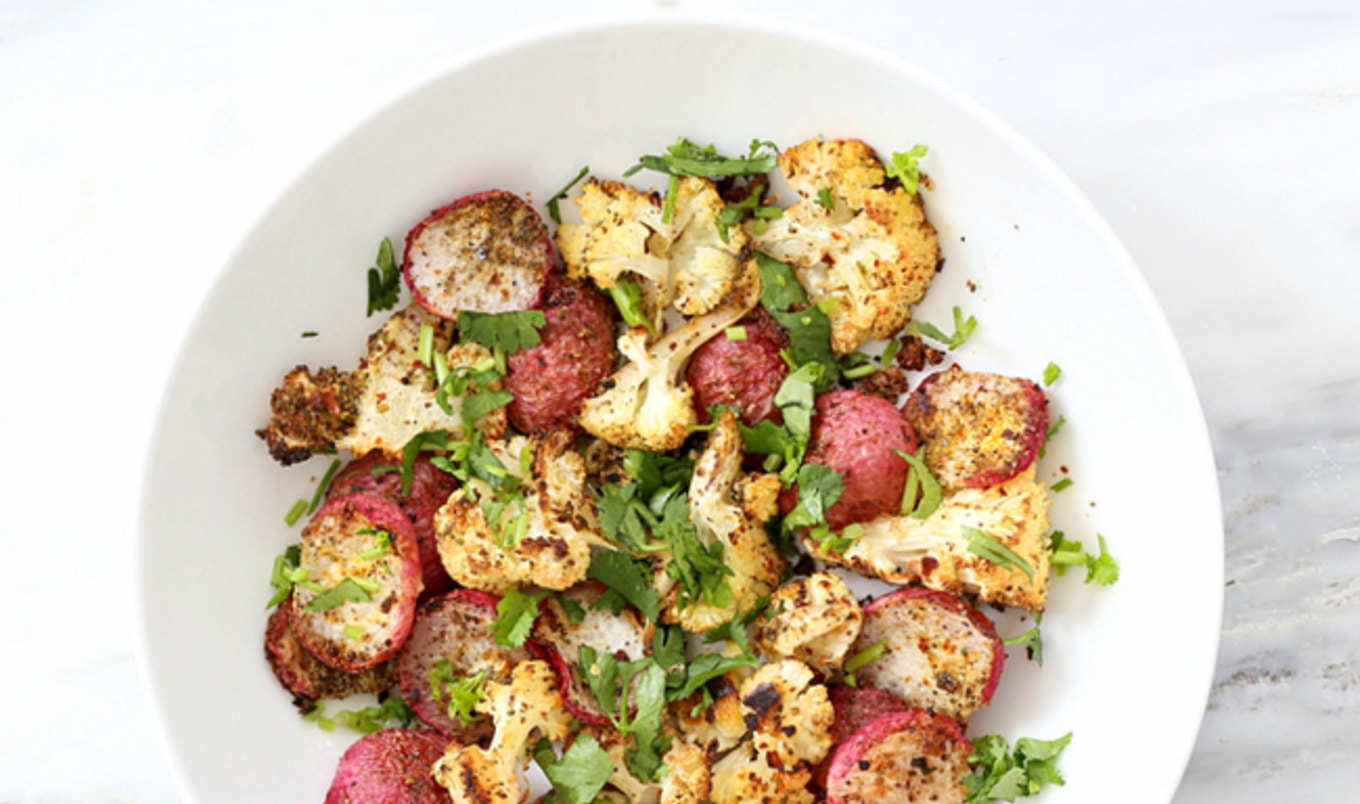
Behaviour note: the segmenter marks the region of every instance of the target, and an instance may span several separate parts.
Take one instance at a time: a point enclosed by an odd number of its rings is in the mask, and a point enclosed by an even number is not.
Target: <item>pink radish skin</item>
[[[903,414],[911,423],[923,442],[923,458],[945,489],[991,487],[1019,475],[1034,462],[1047,437],[1049,418],[1046,395],[1040,386],[1028,379],[966,370],[955,364],[928,377],[910,394],[903,406]]]
[[[494,189],[466,196],[432,212],[407,234],[402,273],[415,301],[432,313],[454,321],[462,310],[495,313],[535,308],[540,302],[546,280],[555,265],[556,257],[550,234],[534,207],[510,192]]]
[[[835,748],[827,775],[826,804],[878,804],[889,801],[924,802],[962,802],[968,794],[961,780],[971,771],[967,760],[973,750],[960,725],[951,718],[919,710],[912,710],[884,715],[861,727],[852,737]]]
[[[525,648],[507,649],[496,643],[491,628],[497,616],[498,597],[487,593],[469,589],[457,589],[422,604],[409,639],[396,660],[397,683],[406,702],[423,722],[451,738],[468,744],[490,738],[494,725],[486,718],[466,724],[448,715],[446,699],[432,699],[430,673],[442,659],[448,659],[454,675],[469,676],[485,673],[485,679],[508,683],[514,665],[531,657]]]
[[[957,597],[940,591],[914,587],[889,592],[864,606],[864,625],[850,655],[867,649],[881,641],[886,641],[886,654],[857,671],[858,681],[893,693],[913,707],[931,709],[962,721],[990,701],[1001,678],[1005,660],[1004,645],[990,619],[975,607]]]
[[[430,772],[431,767],[443,754],[448,741],[446,737],[436,732],[423,729],[399,728],[380,731],[360,737],[341,757],[331,786],[325,799],[326,804],[452,804],[447,791],[435,781]]]

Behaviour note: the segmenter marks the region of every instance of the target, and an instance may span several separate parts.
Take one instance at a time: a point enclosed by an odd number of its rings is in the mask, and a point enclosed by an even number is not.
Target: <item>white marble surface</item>
[[[1008,120],[1066,170],[1132,250],[1174,327],[1199,390],[1219,466],[1226,533],[1223,638],[1204,722],[1176,802],[1340,801],[1352,796],[1360,775],[1360,318],[1360,6],[1325,0],[1182,2],[858,2],[786,2],[376,3],[359,0],[194,4],[147,0],[0,0],[0,322],[7,367],[0,412],[6,448],[3,540],[6,659],[0,667],[9,726],[0,733],[0,802],[168,802],[179,801],[136,665],[134,574],[140,466],[178,344],[234,244],[279,191],[325,147],[392,96],[436,73],[462,53],[513,34],[591,16],[730,8],[810,22],[908,57]],[[1147,662],[1175,660],[1146,645]],[[1148,505],[1157,503],[1155,478],[1149,478]]]

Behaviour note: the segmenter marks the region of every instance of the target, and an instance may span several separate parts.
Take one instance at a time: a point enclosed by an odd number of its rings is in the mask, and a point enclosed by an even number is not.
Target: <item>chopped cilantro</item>
[[[896,454],[908,463],[908,471],[905,482],[900,508],[900,513],[919,519],[926,519],[936,510],[943,500],[943,491],[939,482],[931,472],[922,457],[899,450],[895,450]]]
[[[1025,559],[1010,548],[989,535],[976,528],[965,526],[963,530],[968,539],[967,550],[999,566],[1012,569],[1017,569],[1024,573],[1028,578],[1033,579],[1034,569]]]
[[[1034,626],[1026,631],[1004,640],[1003,644],[1008,647],[1024,647],[1030,659],[1035,662],[1037,666],[1042,667],[1043,663],[1043,647],[1040,626],[1042,618],[1042,611],[1035,614]]]
[[[936,326],[927,322],[913,321],[908,324],[907,331],[911,334],[926,337],[939,342],[950,350],[956,349],[963,345],[976,329],[977,323],[975,317],[971,316],[964,318],[960,307],[956,306],[952,309],[954,328],[953,334],[946,334]]]
[[[367,316],[372,316],[375,311],[392,309],[398,302],[402,285],[400,270],[395,260],[391,240],[385,237],[380,245],[375,266],[368,269],[367,278]]]
[[[372,600],[370,590],[365,588],[366,584],[359,579],[351,577],[346,577],[335,586],[322,592],[315,597],[306,605],[306,610],[314,612],[324,612],[338,607],[346,602],[367,602]]]
[[[570,190],[579,182],[589,174],[589,166],[583,166],[579,171],[576,176],[565,185],[557,192],[552,195],[548,201],[546,206],[550,217],[553,222],[558,224],[562,223],[559,205],[559,201],[566,198]]]
[[[475,710],[485,697],[483,686],[485,679],[485,672],[467,676],[456,674],[449,659],[441,657],[428,672],[431,700],[436,701],[447,699],[446,712],[449,718],[456,720],[467,727],[481,717]]]
[[[629,279],[620,277],[608,291],[624,322],[631,327],[636,326],[645,327],[650,334],[656,335],[655,326],[646,313],[642,305],[641,288],[637,283]]]
[[[885,175],[889,178],[897,179],[908,193],[914,194],[918,192],[920,181],[919,161],[928,153],[928,147],[922,144],[918,144],[906,152],[893,152],[890,162],[884,165]]]
[[[1049,362],[1045,368],[1043,374],[1043,384],[1046,386],[1051,386],[1062,376],[1062,369],[1055,363]]]

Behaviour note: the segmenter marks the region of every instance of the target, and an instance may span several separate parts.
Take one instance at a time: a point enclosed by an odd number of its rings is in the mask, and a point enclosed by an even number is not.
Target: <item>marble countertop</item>
[[[1218,467],[1225,527],[1222,641],[1201,731],[1175,802],[1331,800],[1360,781],[1360,318],[1360,9],[1339,0],[1056,3],[923,2],[812,2],[619,2],[473,4],[431,0],[202,4],[125,0],[0,0],[0,240],[4,245],[0,319],[8,371],[0,418],[7,445],[5,550],[8,654],[0,672],[12,725],[0,734],[0,802],[178,802],[135,657],[135,552],[141,465],[177,347],[234,245],[279,192],[326,147],[387,100],[439,72],[462,52],[532,29],[590,17],[732,8],[815,24],[903,56],[989,107],[1037,145],[1085,191],[1131,251],[1172,323],[1201,397]],[[1167,661],[1149,644],[1147,662]]]

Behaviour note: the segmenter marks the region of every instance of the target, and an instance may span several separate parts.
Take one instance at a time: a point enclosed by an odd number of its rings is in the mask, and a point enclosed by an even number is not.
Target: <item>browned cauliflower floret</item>
[[[838,354],[850,353],[868,340],[890,337],[911,319],[910,306],[922,300],[939,267],[940,252],[934,227],[926,218],[920,195],[886,180],[884,169],[873,150],[863,141],[813,139],[788,149],[779,156],[781,172],[800,200],[758,232],[751,230],[754,246],[775,258],[791,264],[814,304],[831,301],[832,346]]]
[[[586,487],[585,460],[573,450],[571,432],[561,429],[536,440],[517,435],[507,441],[490,441],[487,447],[517,484],[517,490],[499,493],[484,479],[473,477],[451,495],[435,516],[434,525],[440,559],[451,577],[462,585],[499,594],[512,586],[531,585],[562,591],[585,579],[590,561],[591,545],[608,545],[600,534],[597,512]]]
[[[802,662],[785,659],[764,664],[743,683],[740,690],[744,719],[751,733],[750,740],[759,754],[776,758],[780,767],[791,767],[802,764],[815,764],[825,758],[833,742],[831,730],[834,719],[834,710],[824,686],[814,682],[814,673]]]
[[[740,275],[740,258],[747,241],[744,231],[729,230],[725,241],[719,231],[716,220],[725,203],[711,180],[687,176],[677,183],[671,216],[667,221],[664,202],[656,192],[643,192],[621,182],[589,180],[576,200],[582,219],[580,223],[565,222],[558,228],[557,241],[569,275],[574,279],[589,278],[608,291],[625,275],[639,284],[650,319],[659,326],[663,310],[672,305],[684,315],[698,315],[714,309],[730,291]]]
[[[711,770],[711,801],[716,804],[812,804],[817,800],[810,789],[811,771],[804,767],[788,768],[776,767],[768,756],[757,751],[750,742],[746,742],[713,763]]]
[[[452,800],[458,804],[519,804],[529,792],[523,775],[527,769],[527,750],[537,735],[553,740],[566,739],[572,721],[559,692],[557,675],[545,661],[523,661],[515,666],[508,685],[487,679],[484,686],[484,698],[476,708],[490,717],[495,725],[494,737],[485,748],[453,742],[430,771],[438,783],[448,790]]]
[[[774,476],[745,476],[742,471],[743,443],[735,413],[727,408],[718,419],[705,447],[697,459],[688,492],[690,515],[698,540],[705,546],[720,542],[723,546],[723,562],[731,572],[725,580],[732,593],[731,598],[725,605],[716,605],[704,600],[683,600],[673,579],[667,573],[663,562],[657,573],[658,586],[666,601],[665,619],[678,623],[688,632],[707,632],[750,610],[776,586],[787,564],[766,532],[763,519],[755,515],[769,510],[760,498],[778,495],[778,479]],[[750,506],[752,496],[759,501]]]
[[[1047,546],[1049,491],[1037,478],[1033,464],[1027,471],[1001,484],[983,489],[962,488],[947,495],[937,509],[923,520],[907,516],[883,516],[862,524],[861,534],[840,554],[828,553],[811,539],[806,544],[816,557],[848,567],[860,573],[896,584],[915,584],[959,595],[974,596],[982,602],[1037,611],[1044,609],[1049,581],[1049,555]],[[1020,559],[1021,564],[995,548],[996,544]]]
[[[433,328],[433,348],[446,353],[448,365],[454,371],[483,362],[491,354],[479,344],[450,345],[450,325],[417,305],[412,305],[392,315],[368,340],[367,352],[354,372],[342,372],[332,367],[312,373],[301,367],[290,372],[271,398],[272,416],[269,426],[259,431],[275,458],[286,465],[309,457],[312,452],[341,448],[360,455],[376,450],[395,456],[414,437],[428,431],[443,430],[455,435],[465,433],[461,396],[448,395],[448,411],[438,403],[433,370],[421,361],[420,336],[423,325]],[[476,426],[493,438],[506,432],[506,413],[502,406],[485,415]]]
[[[660,804],[702,804],[712,800],[712,781],[707,752],[701,747],[693,743],[677,743],[662,757],[666,770],[661,787]]]
[[[797,659],[826,676],[839,668],[860,632],[863,621],[863,612],[859,603],[841,578],[833,573],[824,571],[793,579],[783,584],[772,594],[764,615],[755,622],[751,639],[754,647],[768,657]]]
[[[686,361],[697,348],[733,324],[754,306],[759,296],[759,276],[753,265],[748,264],[739,282],[722,306],[686,322],[649,345],[645,331],[635,327],[618,338],[619,350],[629,362],[602,384],[605,390],[585,401],[578,421],[587,432],[617,446],[657,451],[667,451],[681,446],[697,421],[692,390],[681,375]]]

